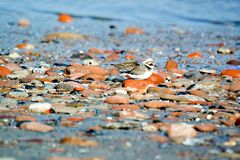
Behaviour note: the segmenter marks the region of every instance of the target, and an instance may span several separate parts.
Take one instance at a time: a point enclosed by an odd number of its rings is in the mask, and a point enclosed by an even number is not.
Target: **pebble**
[[[117,89],[113,92],[116,94],[128,95],[126,94],[128,94],[126,90],[124,89]]]
[[[97,147],[98,145],[98,143],[96,141],[92,140],[80,139],[82,138],[76,137],[65,137],[61,139],[60,142],[62,144],[71,145],[85,147]]]
[[[189,71],[184,74],[184,77],[192,79],[200,79],[204,76],[198,71],[192,70],[193,71]]]
[[[30,25],[30,21],[27,19],[21,18],[23,19],[19,19],[18,22],[18,26],[21,27],[29,27]]]
[[[187,57],[192,59],[199,58],[203,58],[203,57],[201,52],[195,52],[188,54]]]
[[[8,98],[0,97],[0,108],[13,106],[17,106],[17,102],[19,102],[17,100],[12,98]]]
[[[49,132],[54,130],[54,128],[50,126],[36,122],[24,122],[26,123],[22,123],[20,126],[20,129],[32,131],[39,132]]]
[[[106,103],[113,104],[128,104],[129,103],[129,99],[130,98],[116,95],[114,96],[110,96],[106,98],[104,102]]]
[[[45,99],[41,96],[33,96],[35,97],[31,97],[31,101],[34,102],[43,102],[44,100]]]
[[[5,77],[10,74],[11,74],[11,72],[8,68],[4,66],[0,66],[0,77]]]
[[[166,63],[165,67],[167,71],[171,71],[173,69],[178,69],[178,65],[176,61],[172,60],[168,60]]]
[[[30,110],[32,112],[41,113],[45,113],[49,111],[52,107],[53,106],[49,103],[32,103],[34,104],[30,104],[28,108],[28,110]]]
[[[215,124],[197,124],[199,125],[195,125],[194,127],[197,131],[206,132],[213,132],[217,130],[217,128]]]
[[[59,14],[58,19],[59,22],[64,23],[72,23],[73,22],[73,18],[68,14],[64,13],[60,13],[62,14]]]
[[[144,34],[144,30],[140,28],[136,27],[127,27],[124,32],[126,34]]]
[[[80,83],[72,81],[68,81],[68,82],[59,83],[56,87],[58,90],[62,90],[69,91],[77,90],[81,91],[85,89],[84,88]]]
[[[15,121],[16,119],[16,122],[22,122],[26,121],[37,122],[37,119],[33,117],[29,116],[23,116],[25,115],[16,117]]]
[[[127,105],[117,105],[112,107],[112,110],[127,111],[131,111],[138,110],[141,108],[137,105],[125,104]]]
[[[191,95],[180,95],[180,97],[184,97],[187,101],[193,101],[194,102],[195,101],[203,102],[207,101],[203,98],[197,96]]]
[[[193,127],[194,126],[184,123],[180,123],[178,124],[172,124],[171,123],[170,128],[168,132],[169,137],[173,139],[178,138],[186,139],[187,138],[192,138],[197,136],[197,132],[196,131]]]
[[[148,137],[151,139],[149,140],[155,141],[161,143],[167,143],[168,142],[168,138],[161,135],[152,135]]]
[[[24,92],[17,92],[11,91],[13,92],[9,92],[8,95],[13,98],[20,97],[28,97],[29,96],[28,93]]]
[[[203,68],[199,70],[201,73],[214,74],[216,74],[216,70],[212,69]]]
[[[9,78],[12,79],[19,79],[26,78],[29,74],[30,73],[26,70],[18,70],[20,71],[15,71],[12,73],[6,76]]]
[[[176,104],[174,103],[169,102],[165,102],[154,100],[155,101],[151,101],[144,103],[144,106],[148,108],[159,108],[157,109],[163,108],[176,107]]]
[[[156,85],[151,81],[147,80],[139,80],[127,79],[129,80],[125,80],[123,83],[123,86],[129,89],[129,90],[136,91],[146,91],[148,87]]]
[[[240,60],[230,60],[226,62],[228,63],[227,64],[231,65],[238,66],[240,65]]]
[[[221,75],[225,75],[230,76],[234,78],[240,78],[240,70],[232,69],[225,69],[227,70],[223,70],[221,73]]]

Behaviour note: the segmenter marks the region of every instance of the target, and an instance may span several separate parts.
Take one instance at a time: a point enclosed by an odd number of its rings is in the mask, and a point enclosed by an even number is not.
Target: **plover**
[[[148,59],[144,61],[139,63],[140,62],[134,61],[129,61],[119,64],[115,64],[114,66],[119,69],[120,72],[124,75],[134,79],[141,79],[141,80],[149,78],[152,74],[153,73],[153,69],[155,66],[154,62],[151,58]]]

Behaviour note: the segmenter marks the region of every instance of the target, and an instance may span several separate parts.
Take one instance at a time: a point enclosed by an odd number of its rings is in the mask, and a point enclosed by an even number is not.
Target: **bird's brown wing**
[[[139,66],[135,68],[128,73],[136,75],[141,75],[147,71],[147,70],[146,66],[142,65]]]
[[[129,62],[125,62],[120,64],[115,64],[114,66],[120,70],[120,72],[130,72],[139,66],[139,63],[135,61],[127,61]]]

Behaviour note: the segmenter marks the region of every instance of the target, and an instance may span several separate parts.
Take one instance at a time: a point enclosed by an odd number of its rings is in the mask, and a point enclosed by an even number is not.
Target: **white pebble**
[[[28,109],[33,112],[42,113],[47,111],[51,109],[52,105],[49,103],[34,103],[30,105]]]

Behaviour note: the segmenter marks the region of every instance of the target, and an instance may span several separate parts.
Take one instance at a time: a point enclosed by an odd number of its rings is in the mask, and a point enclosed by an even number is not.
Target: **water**
[[[175,48],[181,48],[181,54],[186,54],[195,51],[202,51],[207,58],[210,53],[225,64],[228,59],[239,59],[240,20],[240,0],[151,0],[147,1],[141,0],[123,0],[119,1],[109,0],[100,1],[96,0],[89,0],[85,1],[81,0],[43,0],[39,1],[27,0],[0,0],[0,46],[3,50],[2,54],[10,52],[5,48],[13,49],[17,44],[28,42],[33,44],[38,47],[36,48],[37,52],[55,55],[54,60],[58,61],[61,57],[68,60],[73,50],[82,50],[86,52],[88,48],[95,47],[102,49],[108,49],[112,50],[116,49],[123,50],[127,49],[139,52],[140,57],[143,59],[147,56],[151,56],[145,54],[149,48],[156,54],[153,58],[162,69],[170,54],[177,60],[181,61],[182,57],[174,57]],[[88,35],[92,37],[97,37],[98,41],[93,42],[85,41],[72,43],[67,49],[63,43],[51,44],[42,44],[41,40],[45,34],[60,31],[78,33]],[[227,47],[236,49],[235,54],[228,56],[216,54],[216,47],[206,47],[212,43],[225,43]],[[143,28],[146,34],[139,37],[126,37],[123,35],[125,27],[134,26]],[[68,13],[74,17],[74,23],[67,24],[59,23],[57,20],[59,13]],[[30,28],[24,28],[18,27],[17,22],[19,18],[26,18],[30,20],[31,24]],[[185,69],[194,68],[198,69],[202,67],[209,68],[208,59],[208,61],[202,60],[206,65],[198,65],[180,66]],[[216,68],[220,71],[227,66],[219,64]],[[108,27],[111,25],[115,25],[117,29],[113,30]],[[216,63],[215,61],[210,63]]]
[[[62,12],[68,13],[78,18],[87,18],[106,21],[121,21],[134,23],[151,24],[158,24],[165,25],[174,24],[182,26],[192,26],[197,27],[199,26],[210,27],[218,25],[230,25],[236,28],[240,28],[240,0],[182,0],[151,0],[147,1],[143,0],[123,0],[119,1],[111,0],[106,0],[102,1],[96,0],[89,0],[85,1],[77,0],[60,0],[56,1],[48,0],[35,1],[31,0],[0,0],[0,8],[1,20],[5,17],[9,17],[11,19],[22,17],[33,19],[37,17],[39,18],[43,16],[56,14]]]

